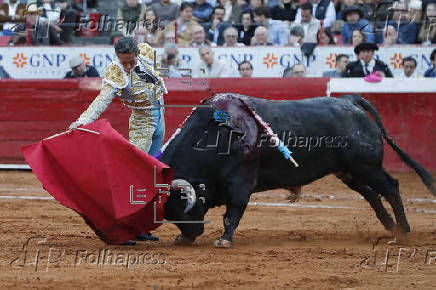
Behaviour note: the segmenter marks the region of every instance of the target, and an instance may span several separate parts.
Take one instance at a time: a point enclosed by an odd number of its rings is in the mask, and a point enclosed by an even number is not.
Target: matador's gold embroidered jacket
[[[85,125],[98,119],[111,103],[115,96],[119,97],[123,104],[132,109],[132,113],[129,120],[129,136],[130,142],[142,150],[146,152],[150,145],[154,129],[153,124],[156,123],[153,116],[153,110],[159,110],[160,115],[163,119],[163,108],[156,105],[164,105],[163,96],[167,91],[163,79],[159,76],[159,72],[155,70],[153,65],[154,53],[152,48],[147,43],[142,43],[138,45],[139,51],[137,67],[138,65],[141,71],[150,75],[156,80],[154,84],[150,82],[144,82],[136,72],[132,70],[128,75],[124,70],[118,59],[112,62],[108,67],[103,77],[102,88],[99,94],[90,105],[86,111],[82,113],[76,122],[81,125]]]

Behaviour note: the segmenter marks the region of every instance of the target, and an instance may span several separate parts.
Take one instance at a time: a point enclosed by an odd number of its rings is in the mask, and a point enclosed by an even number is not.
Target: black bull
[[[294,101],[275,101],[253,98],[229,93],[216,95],[202,103],[213,107],[201,107],[194,111],[178,134],[169,142],[163,153],[161,160],[174,169],[174,178],[186,180],[193,191],[181,190],[184,186],[172,188],[165,209],[165,219],[172,221],[182,221],[186,223],[176,223],[182,234],[176,238],[176,244],[191,243],[204,232],[204,224],[194,221],[202,221],[209,208],[226,204],[226,211],[223,217],[224,233],[215,243],[216,246],[227,247],[231,246],[234,231],[238,225],[253,192],[282,188],[290,188],[308,184],[331,173],[335,175],[352,189],[358,192],[368,201],[385,228],[397,234],[404,234],[410,231],[399,192],[398,181],[389,175],[383,168],[383,137],[405,163],[414,169],[432,193],[436,195],[436,181],[430,174],[396,145],[386,132],[377,111],[368,101],[357,95],[345,95],[339,98],[324,97]],[[272,129],[292,152],[300,167],[296,167],[266,140],[261,123],[252,116],[254,110]],[[226,111],[232,118],[227,122],[221,123],[212,118],[216,109]],[[196,194],[195,205],[186,213],[184,212],[186,201],[184,194],[190,192]],[[388,201],[394,212],[396,224],[381,202],[381,196]],[[368,112],[374,120],[369,117]]]

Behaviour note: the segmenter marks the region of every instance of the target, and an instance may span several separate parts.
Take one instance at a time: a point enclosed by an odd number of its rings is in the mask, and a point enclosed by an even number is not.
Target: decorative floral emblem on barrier
[[[275,58],[274,53],[267,53],[266,57],[263,58],[263,65],[264,63],[267,67],[267,69],[275,67],[273,66],[277,64],[278,64],[278,57],[276,57]]]
[[[390,64],[395,68],[393,69],[398,69],[402,68],[402,62],[403,58],[401,53],[394,53],[394,56],[390,58],[391,62]]]
[[[326,64],[329,65],[330,69],[334,69],[336,64],[336,58],[337,54],[329,53],[331,54],[327,57],[326,58]]]
[[[13,57],[13,64],[15,64],[17,68],[23,68],[27,63],[27,57],[25,57],[23,53],[17,53],[15,57]]]

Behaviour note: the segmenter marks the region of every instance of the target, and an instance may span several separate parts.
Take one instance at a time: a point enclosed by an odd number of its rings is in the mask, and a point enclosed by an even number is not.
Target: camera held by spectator
[[[182,77],[182,76],[181,72],[176,69],[178,69],[180,65],[179,52],[177,45],[174,43],[167,43],[164,47],[164,53],[162,54],[161,61],[161,68],[168,68],[168,71],[164,71],[164,75],[170,78],[178,78]]]

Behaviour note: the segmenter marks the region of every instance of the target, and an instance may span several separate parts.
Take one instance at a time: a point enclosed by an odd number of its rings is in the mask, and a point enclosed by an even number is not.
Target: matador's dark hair
[[[138,46],[136,41],[134,38],[130,37],[122,37],[117,40],[114,47],[116,54],[128,54],[133,53],[137,54],[138,50]]]

